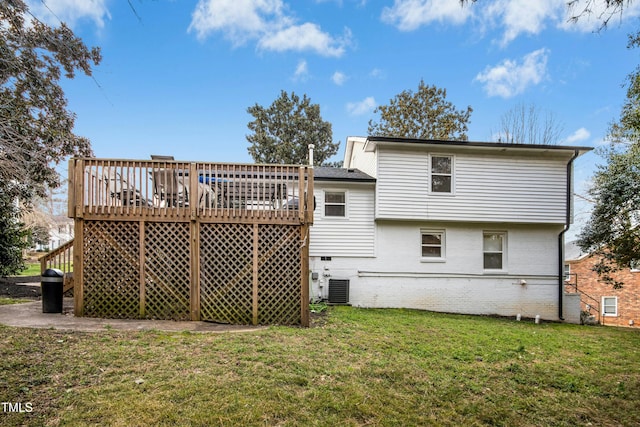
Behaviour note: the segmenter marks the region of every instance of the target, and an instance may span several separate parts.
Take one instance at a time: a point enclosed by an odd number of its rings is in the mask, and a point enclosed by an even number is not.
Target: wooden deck
[[[69,211],[71,217],[89,219],[135,220],[139,219],[152,220],[197,219],[208,222],[259,222],[297,224],[313,223],[313,205],[313,169],[305,166],[228,164],[210,163],[124,160],[72,159],[70,163]]]
[[[75,235],[73,252],[75,313],[80,316],[207,320],[229,323],[266,324],[280,323],[308,325],[308,231],[313,219],[313,169],[306,166],[229,164],[151,160],[71,159],[69,167],[69,216],[75,218]]]

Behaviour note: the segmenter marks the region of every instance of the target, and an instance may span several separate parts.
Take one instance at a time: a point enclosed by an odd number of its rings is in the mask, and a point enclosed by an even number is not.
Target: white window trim
[[[481,257],[482,266],[484,274],[501,274],[509,272],[507,266],[508,259],[507,255],[508,251],[508,232],[504,230],[482,230],[481,250],[482,258]],[[484,238],[485,234],[500,234],[503,236],[502,259],[502,269],[488,269],[484,267]]]
[[[349,219],[349,194],[348,190],[344,189],[340,189],[334,188],[336,189],[324,189],[322,199],[322,217],[328,219],[341,221]],[[345,203],[344,201],[345,211],[345,216],[336,216],[326,215],[326,193],[344,193],[345,197]]]
[[[420,238],[419,242],[420,254],[420,262],[431,263],[446,262],[446,234],[445,229],[433,229],[428,228],[424,229],[420,229]],[[422,234],[441,234],[441,257],[426,257],[422,256]]]
[[[455,157],[453,154],[439,153],[433,153],[429,154],[428,173],[428,193],[432,195],[445,196],[454,196],[456,187],[455,182]],[[432,191],[432,157],[449,157],[451,160],[451,192],[438,192]],[[441,174],[435,174],[438,175],[443,175]]]
[[[601,300],[601,307],[602,315],[608,317],[617,317],[618,315],[618,297],[616,296],[603,296]],[[605,299],[610,299],[608,298],[613,298],[615,302],[615,312],[613,313],[605,313]]]

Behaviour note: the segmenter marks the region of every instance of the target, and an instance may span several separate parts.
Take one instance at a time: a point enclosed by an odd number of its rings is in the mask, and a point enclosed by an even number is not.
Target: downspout
[[[572,185],[572,166],[573,162],[580,154],[579,150],[575,150],[574,154],[567,164],[566,177],[566,209],[565,224],[564,228],[560,233],[558,237],[558,298],[559,302],[558,307],[558,315],[560,320],[564,320],[563,313],[564,280],[564,235],[570,229],[571,215]]]

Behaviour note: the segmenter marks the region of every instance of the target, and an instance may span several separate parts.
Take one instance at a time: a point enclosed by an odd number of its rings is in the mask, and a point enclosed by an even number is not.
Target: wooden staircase
[[[49,268],[58,269],[64,273],[63,290],[63,294],[74,288],[73,275],[73,239],[48,253],[40,258],[41,268],[41,275]]]

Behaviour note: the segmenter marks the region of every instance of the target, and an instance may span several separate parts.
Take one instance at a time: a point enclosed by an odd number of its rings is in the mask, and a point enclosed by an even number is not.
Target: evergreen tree
[[[298,164],[306,164],[308,160],[308,144],[314,144],[314,162],[321,165],[338,152],[339,143],[332,143],[332,130],[330,122],[322,121],[319,104],[313,104],[305,94],[301,100],[293,91],[290,96],[282,90],[280,96],[267,108],[256,104],[246,110],[255,118],[247,126],[253,133],[246,136],[247,140],[251,145],[248,150],[253,159],[257,163]]]
[[[417,93],[405,90],[391,99],[389,105],[377,106],[373,113],[380,113],[380,122],[369,121],[368,135],[425,139],[458,140],[464,141],[468,139],[466,133],[469,120],[472,110],[470,106],[465,110],[457,110],[453,104],[446,100],[446,90],[427,85],[421,80]]]

